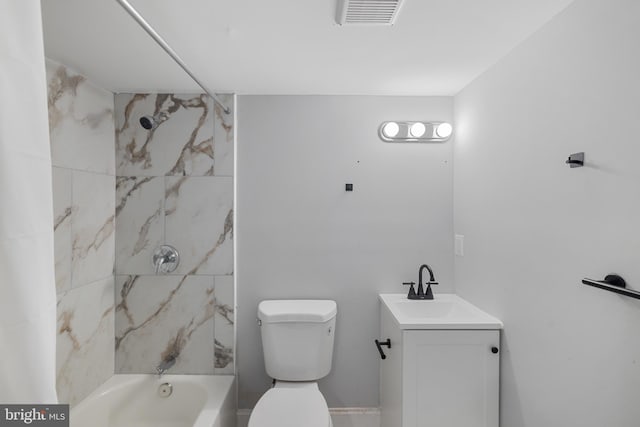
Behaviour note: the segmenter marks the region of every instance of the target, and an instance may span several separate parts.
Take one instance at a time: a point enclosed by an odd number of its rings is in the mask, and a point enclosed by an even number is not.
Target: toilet
[[[264,360],[267,374],[274,379],[274,386],[261,397],[252,412],[247,427],[333,427],[326,401],[318,387],[317,380],[327,375],[331,369],[337,309],[336,301],[328,300],[269,300],[260,302],[258,309],[258,320],[261,330]]]

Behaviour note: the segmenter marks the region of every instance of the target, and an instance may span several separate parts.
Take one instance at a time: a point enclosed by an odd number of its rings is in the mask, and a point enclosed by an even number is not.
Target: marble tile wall
[[[116,94],[115,99],[116,154],[116,198],[115,321],[116,373],[153,373],[160,362],[174,356],[177,362],[169,372],[188,374],[234,374],[234,315],[235,311],[233,273],[233,145],[234,137],[233,114],[228,115],[206,95],[154,94]],[[169,275],[156,275],[151,260],[154,249],[163,244],[169,244],[178,249],[181,259],[178,269]],[[138,122],[143,115],[159,116],[161,120],[157,128],[147,131]],[[233,109],[234,98],[230,95],[221,97]]]
[[[115,156],[114,103],[113,94],[91,84],[85,77],[62,65],[47,60],[48,99],[53,182],[55,256],[56,285],[58,297],[57,376],[58,395],[60,402],[74,404],[78,402],[113,374],[115,353],[113,347],[114,323],[115,201]]]
[[[114,363],[113,339],[114,333],[114,308],[113,291],[114,287],[113,276],[63,293],[58,297],[58,304],[57,373],[57,385],[59,401],[74,405],[113,375]]]

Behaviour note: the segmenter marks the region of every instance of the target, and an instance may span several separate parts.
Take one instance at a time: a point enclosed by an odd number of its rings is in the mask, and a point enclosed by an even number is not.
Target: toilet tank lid
[[[323,323],[328,321],[335,317],[337,313],[337,305],[335,301],[331,300],[268,300],[260,302],[258,309],[258,317],[262,322],[267,323],[301,322],[316,323]]]

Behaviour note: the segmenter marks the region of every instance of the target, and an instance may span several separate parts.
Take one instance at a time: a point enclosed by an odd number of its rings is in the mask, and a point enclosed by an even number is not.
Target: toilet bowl
[[[331,368],[337,309],[336,301],[326,300],[271,300],[260,302],[258,309],[258,322],[260,326],[263,346],[263,353],[267,374],[275,380],[275,385],[262,396],[251,413],[248,427],[333,427],[326,400],[318,388],[317,380],[327,375]]]
[[[251,414],[248,427],[333,427],[326,400],[319,390],[316,382],[304,382],[298,383],[276,382],[275,386],[266,392],[258,402]]]

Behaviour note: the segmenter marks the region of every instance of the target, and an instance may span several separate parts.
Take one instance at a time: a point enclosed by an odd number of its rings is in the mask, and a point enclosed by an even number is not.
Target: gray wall
[[[383,143],[377,136],[378,125],[385,120],[452,120],[452,99],[443,97],[239,96],[238,100],[237,257],[239,408],[251,408],[270,383],[264,371],[259,330],[255,321],[258,302],[264,299],[295,298],[334,298],[338,305],[336,340],[332,372],[319,384],[331,407],[378,407],[378,355],[372,340],[378,337],[379,324],[377,293],[406,293],[402,281],[417,280],[418,266],[426,262],[432,265],[441,284],[435,291],[452,292],[452,143],[410,144]],[[345,183],[354,183],[354,192],[345,192]]]
[[[501,318],[504,323],[501,381],[501,425],[510,427],[569,426],[594,427],[637,427],[640,411],[637,401],[640,382],[638,326],[640,322],[640,302],[580,284],[582,277],[601,278],[612,271],[622,275],[634,289],[640,289],[639,255],[640,251],[640,171],[638,167],[640,123],[640,58],[637,51],[640,38],[640,3],[632,0],[579,0],[455,97],[457,132],[455,144],[455,233],[465,234],[465,255],[455,261],[456,290],[464,297]],[[573,170],[563,163],[569,154],[585,150],[587,167]]]

